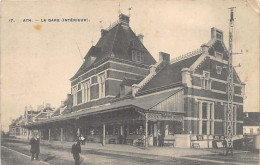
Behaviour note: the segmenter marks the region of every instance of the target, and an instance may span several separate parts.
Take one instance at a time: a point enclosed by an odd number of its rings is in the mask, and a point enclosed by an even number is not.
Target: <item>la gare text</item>
[[[38,19],[40,20],[34,19],[36,20],[30,19],[23,19],[23,22],[90,22],[90,19],[86,18],[62,18],[60,19]]]

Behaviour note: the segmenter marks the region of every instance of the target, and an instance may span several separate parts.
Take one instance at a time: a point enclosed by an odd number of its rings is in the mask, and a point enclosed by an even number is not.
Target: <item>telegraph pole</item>
[[[233,130],[234,132],[233,123],[233,99],[234,93],[233,74],[233,68],[232,59],[233,39],[234,21],[234,11],[233,11],[235,7],[231,7],[230,9],[230,13],[229,32],[229,50],[228,54],[229,58],[228,63],[228,76],[227,80],[228,84],[228,96],[227,115],[227,129],[226,127],[227,133],[227,141],[226,156],[230,152],[232,156],[233,154]]]

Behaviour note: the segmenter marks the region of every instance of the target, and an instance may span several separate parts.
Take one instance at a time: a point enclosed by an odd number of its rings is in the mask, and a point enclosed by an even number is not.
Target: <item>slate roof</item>
[[[30,124],[32,125],[36,125],[40,123],[44,123],[53,122],[61,120],[64,120],[77,117],[80,116],[89,115],[102,112],[104,111],[107,112],[116,110],[125,109],[125,107],[137,107],[142,109],[143,110],[148,110],[150,109],[159,103],[183,89],[182,87],[178,87],[173,89],[169,90],[162,91],[159,93],[144,95],[145,96],[134,97],[120,101],[119,101],[101,106],[97,107],[93,107],[85,110],[73,113],[68,113],[58,117],[54,117],[46,120],[40,121],[33,123]],[[180,112],[175,112],[178,113],[182,113]]]
[[[122,27],[121,23],[118,23],[117,25],[108,31],[102,36],[101,37],[95,46],[92,46],[87,54],[84,58],[87,59],[87,57],[91,55],[95,57],[96,57],[95,61],[91,64],[85,60],[84,62],[77,72],[71,79],[72,80],[76,78],[88,70],[92,67],[98,62],[107,57],[113,56],[113,57],[126,60],[132,61],[131,49],[135,49],[141,51],[144,59],[144,63],[143,64],[147,65],[151,65],[156,63],[155,59],[152,56],[144,46],[129,26],[129,28]],[[130,41],[134,41],[134,45],[132,48],[130,45]]]
[[[152,78],[139,92],[140,92],[160,87],[165,86],[179,82],[183,81],[182,80],[181,71],[183,68],[189,68],[201,55],[200,53],[199,55],[193,56],[189,58],[185,59],[175,63],[167,65]]]
[[[124,78],[121,84],[121,86],[132,86],[133,84],[137,84],[141,82],[143,80],[141,79],[137,80],[133,79]]]

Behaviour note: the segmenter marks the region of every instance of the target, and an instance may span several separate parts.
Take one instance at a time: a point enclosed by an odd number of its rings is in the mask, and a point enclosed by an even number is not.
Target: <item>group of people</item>
[[[39,160],[40,148],[40,139],[38,134],[34,133],[33,133],[29,143],[31,147],[30,149],[31,155],[31,161],[35,160],[33,159]],[[72,146],[71,152],[75,161],[75,165],[79,165],[80,163],[81,144],[85,144],[86,138],[82,136],[79,136],[75,142]]]

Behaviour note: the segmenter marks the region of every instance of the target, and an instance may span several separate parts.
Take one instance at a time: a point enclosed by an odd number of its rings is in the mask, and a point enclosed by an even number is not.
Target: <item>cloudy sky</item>
[[[69,80],[78,69],[82,63],[80,51],[84,57],[91,45],[91,40],[95,44],[98,40],[100,36],[100,25],[99,21],[103,21],[102,26],[105,28],[118,19],[118,8],[119,1],[85,1],[55,1],[30,1],[22,2],[6,1],[1,4],[1,113],[2,129],[7,130],[11,120],[24,113],[24,109],[26,105],[30,105],[35,108],[39,105],[45,103],[51,103],[52,106],[58,107],[61,101],[65,99],[67,93],[70,93],[70,82]],[[258,30],[259,26],[258,15],[258,6],[252,1],[239,0],[235,1],[231,0],[214,0],[209,2],[205,0],[161,1],[130,1],[122,1],[120,4],[120,9],[122,13],[128,14],[128,8],[132,6],[130,22],[130,25],[136,34],[144,33],[144,44],[157,61],[158,59],[158,52],[163,51],[171,54],[172,58],[199,48],[204,43],[210,41],[210,28],[215,27],[224,31],[224,41],[228,48],[228,31],[229,7],[236,6],[235,17],[235,24],[234,51],[244,50],[244,55],[238,55],[234,57],[234,65],[239,63],[243,66],[237,70],[242,81],[246,83],[246,96],[244,110],[249,111],[259,111],[259,37]],[[44,19],[60,19],[63,18],[85,18],[91,21],[80,23],[48,22],[34,21]],[[23,22],[23,19],[32,19],[34,22]],[[16,22],[9,22],[11,18]]]

